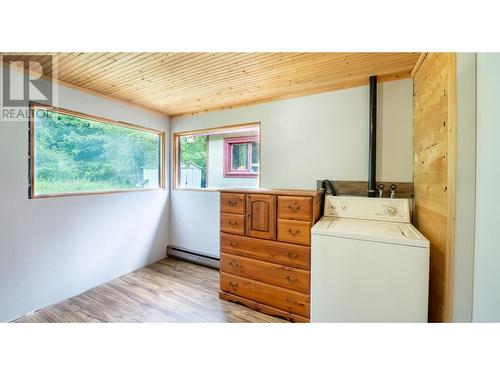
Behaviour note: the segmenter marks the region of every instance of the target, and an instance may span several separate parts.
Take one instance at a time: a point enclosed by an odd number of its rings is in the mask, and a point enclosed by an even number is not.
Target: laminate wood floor
[[[17,322],[163,322],[285,322],[285,320],[263,314],[240,305],[218,299],[219,283],[219,271],[179,260],[168,258],[147,267],[136,271],[85,292],[80,295],[42,309],[18,319]]]

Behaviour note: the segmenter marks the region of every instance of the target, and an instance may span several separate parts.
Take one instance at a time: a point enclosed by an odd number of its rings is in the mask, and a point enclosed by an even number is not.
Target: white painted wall
[[[168,242],[168,190],[28,200],[28,124],[27,120],[14,122],[0,121],[0,322],[9,321],[32,311],[65,299],[163,258]],[[169,121],[167,117],[63,86],[58,86],[59,107],[148,127],[167,132],[168,137]]]
[[[259,181],[258,177],[252,178],[224,177],[224,138],[242,137],[245,136],[257,135],[257,132],[254,132],[219,134],[209,136],[208,151],[208,188],[240,187],[251,188],[255,188],[259,186]]]
[[[500,230],[498,222],[500,210],[499,192],[500,178],[500,54],[477,53],[477,146],[476,177],[477,181],[476,192],[476,227],[474,265],[473,321],[480,322],[500,322]]]
[[[476,95],[476,53],[457,53],[457,131],[456,160],[457,164],[456,171],[456,215],[453,290],[453,322],[472,322],[474,240],[475,208],[475,157],[476,135],[476,113],[475,109]]]
[[[261,186],[267,188],[285,188],[312,189],[316,187],[316,180],[326,178],[342,180],[366,180],[368,167],[368,145],[369,93],[368,86],[355,88],[250,106],[172,119],[172,131],[186,131],[240,123],[261,122]],[[378,85],[378,123],[379,127],[378,148],[378,178],[388,181],[412,181],[413,170],[412,79],[407,79]],[[219,193],[173,190],[171,196],[171,244],[177,246],[218,257],[219,253]]]

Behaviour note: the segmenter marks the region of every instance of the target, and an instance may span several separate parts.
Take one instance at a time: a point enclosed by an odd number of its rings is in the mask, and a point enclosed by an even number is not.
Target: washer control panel
[[[324,216],[330,216],[334,217],[373,220],[389,221],[409,223],[410,222],[409,199],[374,198],[351,196],[326,196],[325,198]]]

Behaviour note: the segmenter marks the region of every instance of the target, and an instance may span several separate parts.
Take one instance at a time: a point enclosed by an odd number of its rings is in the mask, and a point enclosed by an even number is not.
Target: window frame
[[[259,159],[259,171],[257,175],[258,179],[258,187],[261,188],[261,159],[260,161],[261,153],[261,122],[252,122],[250,123],[244,123],[199,129],[195,130],[181,131],[172,133],[172,189],[176,191],[188,191],[211,192],[216,192],[220,190],[219,188],[184,188],[180,186],[180,136],[199,135],[211,135],[222,134],[234,131],[240,131],[258,129]],[[207,174],[207,183],[208,181],[208,172]]]
[[[229,178],[256,178],[259,176],[259,172],[251,172],[252,160],[252,150],[253,148],[252,143],[254,142],[258,143],[259,153],[260,151],[260,147],[259,136],[242,136],[238,137],[224,138],[223,158],[224,168],[224,177]],[[248,144],[247,158],[249,166],[248,170],[232,170],[233,154],[233,146],[237,144]],[[260,163],[260,152],[259,154],[259,165]]]
[[[77,196],[98,195],[108,194],[138,192],[142,192],[161,190],[165,190],[165,132],[150,128],[110,119],[87,114],[58,107],[55,107],[30,101],[29,106],[29,141],[28,156],[29,160],[28,193],[28,198],[33,199]],[[143,189],[121,189],[98,191],[60,193],[50,194],[35,194],[35,186],[36,182],[35,175],[35,113],[36,109],[40,109],[44,110],[82,118],[86,120],[90,120],[102,122],[115,126],[137,130],[154,134],[159,136],[160,150],[159,181],[159,187]]]

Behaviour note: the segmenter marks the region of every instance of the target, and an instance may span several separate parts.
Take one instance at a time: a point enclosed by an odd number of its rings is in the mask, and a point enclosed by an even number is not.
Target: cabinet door
[[[273,240],[276,238],[276,195],[256,194],[247,194],[246,210],[247,218],[247,222],[246,233],[248,236]]]

